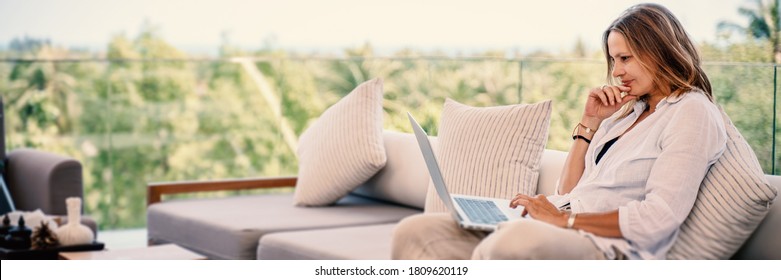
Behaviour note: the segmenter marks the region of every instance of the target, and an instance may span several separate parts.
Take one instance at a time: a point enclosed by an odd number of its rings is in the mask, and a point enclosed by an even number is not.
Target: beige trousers
[[[604,255],[593,243],[590,239],[581,235],[575,230],[561,228],[542,222],[530,219],[523,219],[501,224],[498,230],[492,233],[466,230],[461,228],[448,213],[437,213],[435,214],[419,214],[405,218],[397,226],[394,231],[392,243],[392,259],[605,259]]]

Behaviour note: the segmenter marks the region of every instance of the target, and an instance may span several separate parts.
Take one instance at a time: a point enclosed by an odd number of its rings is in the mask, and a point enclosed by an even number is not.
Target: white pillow
[[[459,194],[509,199],[518,193],[534,195],[536,191],[542,154],[547,141],[551,110],[551,100],[545,101],[539,103],[478,108],[464,105],[448,99],[445,103],[439,128],[437,158],[449,191],[454,194]],[[424,212],[445,212],[446,209],[434,190],[433,183],[430,182]]]
[[[378,78],[363,83],[324,112],[319,119],[301,135],[297,153],[299,161],[298,177],[294,195],[294,203],[299,206],[323,206],[332,204],[369,179],[379,170],[383,168],[386,162],[386,155],[383,143],[382,124],[383,80]]]
[[[768,212],[771,204],[778,191],[768,183],[753,151],[723,110],[721,110],[728,138],[726,150],[710,169],[701,185],[692,210],[682,225],[677,240],[673,245],[667,255],[667,259],[729,259],[749,237]]]

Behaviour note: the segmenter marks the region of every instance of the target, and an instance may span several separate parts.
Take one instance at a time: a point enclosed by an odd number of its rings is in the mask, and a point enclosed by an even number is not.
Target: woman
[[[700,66],[700,59],[692,42],[674,15],[664,7],[656,4],[641,4],[627,9],[603,34],[603,45],[608,65],[608,85],[590,89],[582,118],[573,131],[573,143],[564,166],[556,195],[550,197],[518,195],[511,202],[511,207],[524,206],[523,215],[532,217],[502,224],[496,232],[489,234],[460,229],[447,214],[422,214],[402,220],[394,234],[392,258],[407,259],[620,259],[663,259],[675,240],[680,226],[691,211],[700,184],[709,168],[725,150],[726,135],[720,114],[713,102],[710,82]]]

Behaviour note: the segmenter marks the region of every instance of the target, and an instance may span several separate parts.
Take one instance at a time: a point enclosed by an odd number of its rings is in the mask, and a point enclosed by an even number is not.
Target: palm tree
[[[731,22],[723,21],[718,24],[718,30],[736,30],[748,34],[757,39],[768,40],[773,46],[773,55],[776,63],[781,63],[781,16],[779,16],[779,8],[781,0],[753,0],[755,8],[739,7],[738,12],[749,20],[748,26],[743,26]]]

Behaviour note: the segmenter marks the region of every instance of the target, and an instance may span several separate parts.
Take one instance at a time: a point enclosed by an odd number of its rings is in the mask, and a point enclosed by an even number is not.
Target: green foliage
[[[730,21],[721,21],[718,25],[718,29],[723,32],[728,33],[733,30],[755,39],[768,43],[772,46],[768,54],[770,59],[775,61],[777,64],[781,63],[781,8],[778,0],[753,0],[748,8],[744,6],[738,9],[739,14],[748,20],[747,26],[743,26]]]
[[[585,96],[589,89],[605,83],[605,68],[604,63],[583,61],[579,62],[571,61],[556,62],[546,61],[531,61],[524,62],[523,97],[524,102],[537,102],[547,99],[554,100],[547,148],[558,150],[568,150],[572,142],[570,137],[573,126],[580,121],[585,103]]]

